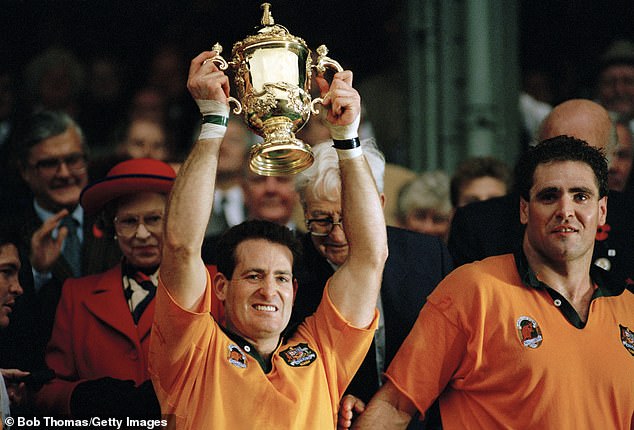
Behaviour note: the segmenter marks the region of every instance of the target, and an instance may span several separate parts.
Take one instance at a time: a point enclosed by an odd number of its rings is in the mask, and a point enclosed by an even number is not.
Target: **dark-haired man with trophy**
[[[335,428],[339,400],[370,346],[378,320],[376,303],[387,253],[386,229],[378,192],[357,138],[360,110],[360,96],[352,86],[353,77],[350,71],[337,72],[330,84],[319,78],[332,136],[339,155],[342,180],[343,221],[350,245],[349,258],[329,279],[319,309],[292,331],[283,333],[290,317],[297,286],[293,273],[297,244],[291,232],[285,227],[262,221],[248,221],[232,228],[221,238],[217,274],[211,279],[201,258],[201,246],[212,207],[216,168],[228,116],[229,79],[212,60],[218,54],[214,51],[205,51],[192,60],[187,85],[203,116],[201,133],[176,180],[167,209],[163,255],[150,352],[150,372],[162,409],[179,429],[240,428]],[[226,324],[222,328],[210,315],[212,293],[224,304]]]

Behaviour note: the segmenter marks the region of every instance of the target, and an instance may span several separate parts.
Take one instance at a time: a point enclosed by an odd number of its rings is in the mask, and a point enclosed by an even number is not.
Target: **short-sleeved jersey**
[[[411,399],[420,411],[424,411],[439,396],[443,429],[487,429],[502,428],[525,429],[630,429],[634,423],[634,294],[623,287],[613,288],[597,283],[585,325],[579,328],[566,317],[565,307],[570,305],[537,279],[528,267],[521,273],[525,257],[507,254],[462,266],[447,276],[429,297],[412,330],[385,374],[402,393]]]
[[[357,370],[370,346],[378,320],[378,311],[369,329],[359,329],[352,326],[340,315],[330,300],[326,288],[321,305],[313,316],[307,318],[292,335],[281,341],[271,358],[271,369],[265,373],[252,346],[237,336],[228,334],[209,315],[211,289],[208,275],[202,313],[194,313],[181,308],[173,299],[160,281],[156,299],[155,318],[150,345],[149,369],[163,414],[173,414],[177,429],[320,429],[335,428],[339,400]]]

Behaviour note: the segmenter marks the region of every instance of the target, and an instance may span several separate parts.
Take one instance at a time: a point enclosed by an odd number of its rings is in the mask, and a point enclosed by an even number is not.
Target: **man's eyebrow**
[[[580,192],[588,194],[593,195],[595,194],[594,190],[590,188],[581,186],[577,186],[579,187],[573,187],[569,189],[569,192],[575,193],[579,193]]]
[[[537,190],[535,194],[537,196],[541,196],[545,194],[555,193],[560,192],[560,189],[558,187],[550,186],[548,187],[547,187]]]
[[[278,270],[274,272],[274,274],[279,275],[279,274],[292,276],[292,271],[286,270]]]
[[[20,265],[16,263],[1,263],[0,266],[0,270],[4,270],[11,269],[17,271],[20,269]]]

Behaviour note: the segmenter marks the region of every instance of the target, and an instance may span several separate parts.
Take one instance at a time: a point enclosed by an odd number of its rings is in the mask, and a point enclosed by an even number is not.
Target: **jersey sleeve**
[[[207,271],[205,294],[196,313],[181,307],[168,292],[160,278],[156,298],[156,304],[149,351],[149,369],[158,397],[161,402],[173,392],[173,388],[187,378],[188,373],[193,371],[200,362],[205,358],[200,355],[207,350],[199,346],[208,344],[217,332],[217,324],[212,317],[211,279]]]
[[[328,294],[330,279],[325,287],[321,302],[315,313],[307,318],[299,327],[297,332],[309,339],[313,339],[320,351],[330,383],[331,390],[335,386],[338,393],[337,398],[341,397],[361,364],[370,347],[374,334],[378,325],[379,312],[375,309],[375,316],[368,328],[363,329],[352,326],[337,310]]]
[[[398,389],[414,403],[419,411],[424,414],[453,378],[466,353],[467,345],[467,339],[460,323],[453,297],[450,293],[451,288],[445,281],[439,285],[422,309],[412,329],[391,363],[385,375]]]

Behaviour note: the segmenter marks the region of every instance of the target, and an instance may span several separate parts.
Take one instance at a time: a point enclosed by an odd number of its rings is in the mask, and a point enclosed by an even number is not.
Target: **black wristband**
[[[337,140],[333,139],[333,145],[335,149],[346,150],[348,150],[356,148],[360,146],[360,141],[358,137],[342,140]]]
[[[202,119],[203,124],[204,123],[209,123],[224,126],[226,127],[228,124],[228,117],[223,116],[219,115],[204,115]]]

